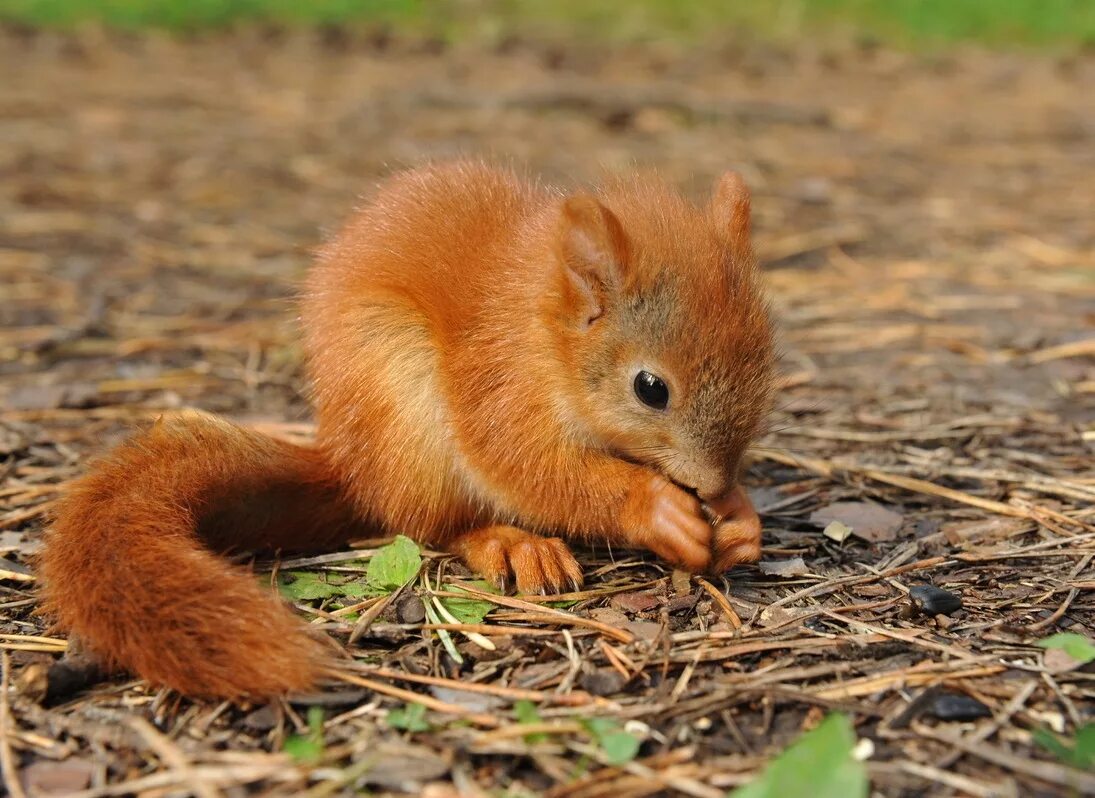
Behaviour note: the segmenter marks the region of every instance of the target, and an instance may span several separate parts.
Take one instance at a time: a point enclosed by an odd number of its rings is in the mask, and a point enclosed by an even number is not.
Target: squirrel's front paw
[[[716,524],[714,534],[714,551],[712,572],[716,574],[722,573],[737,564],[755,562],[761,558],[761,521],[748,496],[742,487],[737,487],[732,491],[718,500],[708,503],[708,507],[719,516],[720,520]]]
[[[653,476],[640,486],[629,510],[632,518],[624,518],[632,544],[649,549],[667,562],[694,572],[700,572],[710,566],[712,527],[705,518],[699,500],[660,476]]]

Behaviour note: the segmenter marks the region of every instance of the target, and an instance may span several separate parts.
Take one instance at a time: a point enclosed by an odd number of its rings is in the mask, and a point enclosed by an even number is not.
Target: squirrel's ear
[[[734,243],[747,244],[750,233],[751,221],[751,206],[750,193],[741,175],[736,172],[728,171],[721,176],[716,183],[710,203],[710,208],[717,227]]]
[[[628,256],[626,236],[617,217],[593,196],[586,194],[576,194],[567,198],[562,204],[558,242],[560,255],[572,297],[580,307],[586,322],[590,323],[600,316],[613,295],[620,291],[624,282]]]

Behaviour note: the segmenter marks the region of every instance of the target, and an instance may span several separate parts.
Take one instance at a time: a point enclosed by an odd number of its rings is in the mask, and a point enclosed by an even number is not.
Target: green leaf
[[[1045,649],[1061,649],[1073,659],[1082,664],[1088,663],[1095,660],[1095,644],[1085,636],[1075,633],[1058,633],[1037,642],[1036,645]]]
[[[421,565],[420,549],[414,541],[400,534],[393,542],[381,548],[369,561],[367,572],[367,581],[373,586],[385,592],[394,591],[417,576]]]
[[[1035,742],[1043,747],[1061,761],[1069,765],[1080,769],[1091,770],[1095,769],[1095,723],[1089,723],[1079,729],[1074,739],[1070,741],[1046,729],[1034,729],[1031,734]]]
[[[393,728],[414,732],[430,731],[432,727],[430,723],[425,720],[426,708],[423,704],[409,703],[402,708],[389,711],[386,717],[386,724]]]
[[[324,710],[320,707],[310,707],[308,713],[308,720],[309,732],[304,735],[292,735],[284,741],[283,751],[296,761],[307,764],[315,763],[321,759],[325,749],[323,734]]]
[[[370,593],[369,586],[357,580],[331,576],[322,572],[300,571],[292,571],[279,574],[278,585],[281,594],[293,601],[308,601],[343,596],[355,598],[363,598]]]
[[[520,699],[514,705],[514,713],[518,721],[523,724],[532,724],[542,722],[542,719],[534,703],[526,699]]]
[[[333,597],[341,594],[341,586],[329,583],[321,573],[302,571],[293,571],[279,574],[279,588],[281,593],[290,599],[296,601],[306,601]]]
[[[641,740],[636,736],[626,731],[615,721],[609,718],[599,717],[581,720],[582,724],[594,739],[598,746],[604,751],[606,759],[610,764],[616,765],[623,764],[630,761],[636,756],[641,745]]]
[[[559,600],[555,601],[551,601],[543,602],[545,606],[557,609],[568,609],[579,603],[578,600]]]
[[[729,798],[864,798],[868,795],[869,785],[865,765],[853,758],[852,753],[857,740],[851,722],[845,715],[833,714],[826,717],[819,726],[804,735],[771,762],[757,779],[731,793]]]
[[[617,731],[620,727],[618,723],[610,718],[598,717],[582,719],[581,723],[594,738],[598,740],[604,735]]]
[[[537,724],[543,722],[535,704],[528,700],[523,699],[516,702],[513,709],[518,722],[522,724]],[[526,735],[524,737],[525,742],[531,744],[545,741],[549,736],[545,733],[535,733]]]
[[[371,589],[371,586],[362,581],[354,580],[350,580],[337,585],[341,595],[346,597],[358,599],[371,595],[375,595],[376,591]]]
[[[495,609],[495,605],[488,601],[470,598],[441,598],[440,600],[444,607],[448,611],[462,623],[469,624],[475,624],[482,623],[488,613]],[[473,586],[486,592],[497,593],[497,589],[484,580],[478,580],[468,583]],[[467,592],[458,586],[445,584],[444,590],[450,592]]]
[[[317,741],[308,736],[292,735],[284,741],[283,751],[291,757],[294,761],[307,764],[319,761],[322,756],[324,747],[321,741]]]
[[[1075,739],[1074,752],[1078,767],[1086,769],[1095,769],[1095,723],[1088,723],[1077,731]]]
[[[637,737],[626,731],[608,733],[600,737],[599,743],[604,752],[609,763],[615,765],[625,764],[636,757],[642,741]]]
[[[1074,751],[1062,741],[1062,738],[1047,729],[1041,728],[1032,730],[1032,737],[1035,742],[1050,752],[1053,756],[1062,761],[1066,762],[1070,762]]]

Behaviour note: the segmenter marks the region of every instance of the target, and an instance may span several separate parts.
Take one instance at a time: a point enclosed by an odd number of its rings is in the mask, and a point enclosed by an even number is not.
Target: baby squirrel
[[[99,662],[196,697],[266,697],[311,686],[329,662],[324,644],[246,571],[221,556],[229,551],[324,551],[369,534],[400,533],[461,556],[470,568],[501,585],[511,579],[523,593],[578,588],[581,568],[561,536],[645,549],[690,572],[717,571],[760,557],[760,520],[738,481],[742,458],[769,408],[773,385],[772,331],[750,244],[750,199],[741,177],[729,172],[718,181],[706,207],[696,207],[660,181],[646,177],[609,182],[594,193],[565,194],[480,163],[460,162],[414,169],[392,177],[318,256],[303,295],[301,322],[319,429],[315,446],[294,446],[197,411],[159,422],[100,459],[62,498],[42,550],[43,608]]]

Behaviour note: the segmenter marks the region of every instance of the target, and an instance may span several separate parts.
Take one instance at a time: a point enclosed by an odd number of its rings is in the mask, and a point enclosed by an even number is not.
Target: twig
[[[499,721],[492,716],[478,713],[461,706],[439,700],[429,696],[389,685],[385,683],[357,676],[344,670],[330,669],[326,673],[333,678],[411,703],[416,703],[438,712],[464,717],[480,725],[491,727],[499,726]]]
[[[3,651],[0,655],[0,665],[2,665],[2,676],[0,676],[0,762],[3,772],[3,781],[8,793],[11,798],[26,798],[26,794],[22,788],[12,752],[11,740],[14,735],[14,723],[11,715],[9,700],[10,678],[10,662],[8,653]]]

